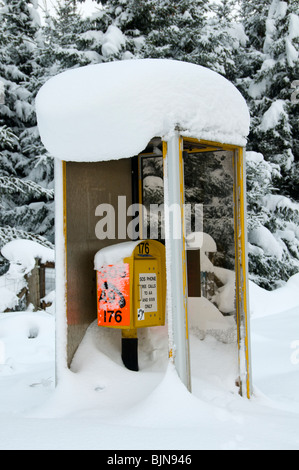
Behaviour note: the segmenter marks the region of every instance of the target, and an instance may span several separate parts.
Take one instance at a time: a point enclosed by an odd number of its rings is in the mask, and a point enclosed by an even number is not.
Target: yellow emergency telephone
[[[166,270],[165,245],[155,240],[141,240],[131,244],[132,249],[129,255],[116,264],[107,264],[97,271],[97,297],[98,325],[122,330],[123,344],[123,360],[126,366],[132,370],[138,370],[137,359],[137,332],[138,328],[161,326],[165,324],[166,295]],[[115,244],[112,249],[117,250]]]

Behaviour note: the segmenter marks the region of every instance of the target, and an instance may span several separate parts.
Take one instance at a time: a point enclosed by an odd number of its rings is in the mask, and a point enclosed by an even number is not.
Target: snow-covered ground
[[[299,273],[282,288],[270,293],[250,284],[251,307],[252,365],[253,371],[254,397],[250,400],[241,398],[234,383],[237,368],[235,345],[222,343],[208,335],[201,341],[193,331],[191,335],[192,379],[193,393],[189,393],[181,383],[167,359],[167,329],[163,327],[142,331],[139,343],[140,369],[138,373],[126,370],[121,364],[119,331],[99,329],[95,323],[91,325],[74,359],[71,371],[67,371],[55,390],[54,336],[55,322],[53,315],[46,312],[35,312],[0,314],[0,449],[128,449],[174,449],[299,449],[299,317]]]

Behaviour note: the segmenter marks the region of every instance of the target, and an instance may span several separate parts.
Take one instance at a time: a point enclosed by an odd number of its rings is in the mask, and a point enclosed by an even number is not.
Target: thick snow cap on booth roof
[[[250,123],[249,112],[245,101],[237,89],[228,81],[218,74],[206,68],[193,64],[171,60],[150,59],[120,61],[88,66],[67,71],[52,78],[40,89],[36,101],[36,106],[39,130],[44,145],[53,156],[66,161],[98,161],[130,157],[141,152],[153,137],[163,137],[166,141],[175,129],[179,129],[182,135],[245,147]]]

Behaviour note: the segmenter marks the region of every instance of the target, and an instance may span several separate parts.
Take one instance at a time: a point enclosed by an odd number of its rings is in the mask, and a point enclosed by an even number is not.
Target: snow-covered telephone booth
[[[237,381],[242,395],[249,397],[251,393],[250,343],[247,280],[245,172],[245,149],[249,126],[249,114],[245,101],[235,87],[221,76],[203,67],[178,61],[146,59],[123,61],[89,66],[65,72],[49,80],[39,92],[36,103],[39,129],[43,143],[55,160],[56,248],[57,372],[69,365],[88,327],[97,317],[96,272],[94,268],[94,255],[105,247],[146,239],[157,239],[166,246],[166,319],[168,327],[168,353],[183,383],[191,390],[190,352],[189,337],[191,329],[203,338],[207,334],[214,335],[220,341],[236,341]]]

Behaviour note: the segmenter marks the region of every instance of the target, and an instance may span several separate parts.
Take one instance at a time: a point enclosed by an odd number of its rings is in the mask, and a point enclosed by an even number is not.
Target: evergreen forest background
[[[142,58],[167,58],[186,61],[209,67],[232,81],[245,97],[251,112],[251,128],[247,148],[247,179],[249,258],[250,277],[259,285],[272,290],[299,271],[299,64],[298,56],[299,36],[299,0],[207,0],[110,0],[94,1],[96,7],[91,15],[82,15],[80,11],[84,0],[58,0],[50,12],[46,0],[0,0],[0,249],[6,243],[17,238],[34,239],[47,246],[54,246],[54,180],[53,160],[41,143],[36,123],[35,98],[40,87],[51,77],[67,69],[117,60],[128,60]],[[5,259],[0,256],[0,276],[8,268]]]

